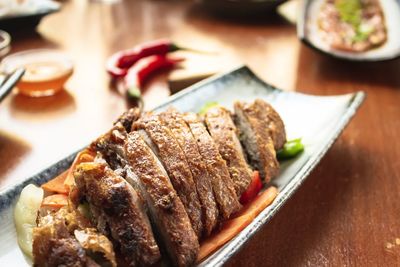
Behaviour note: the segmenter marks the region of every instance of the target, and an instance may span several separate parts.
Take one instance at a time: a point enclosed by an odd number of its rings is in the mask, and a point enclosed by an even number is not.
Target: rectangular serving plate
[[[314,96],[293,92],[282,91],[260,80],[249,68],[242,66],[227,73],[215,76],[198,83],[171,97],[163,104],[158,107],[153,111],[159,112],[172,105],[181,111],[197,111],[207,102],[216,101],[222,105],[231,109],[235,100],[252,101],[257,98],[263,99],[272,104],[283,118],[289,139],[301,137],[305,145],[305,151],[294,159],[282,163],[280,175],[271,182],[279,189],[279,194],[272,204],[263,211],[244,229],[233,239],[203,261],[197,266],[222,266],[233,255],[238,252],[245,242],[265,225],[299,187],[338,137],[363,101],[366,95],[362,92],[358,92],[351,94],[332,96]],[[7,188],[0,192],[0,221],[2,226],[0,230],[0,266],[29,266],[31,263],[20,250],[17,243],[13,217],[13,207],[23,187],[30,183],[39,185],[49,180],[68,168],[75,157],[76,152],[37,174],[27,179],[23,182]]]

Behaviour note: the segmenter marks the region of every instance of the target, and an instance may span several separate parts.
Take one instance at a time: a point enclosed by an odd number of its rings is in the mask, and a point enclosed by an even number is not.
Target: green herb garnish
[[[361,1],[359,0],[338,0],[334,3],[336,7],[339,12],[340,18],[341,20],[352,25],[354,29],[356,29],[360,26],[362,17],[361,18],[362,12],[362,8]]]
[[[362,5],[361,0],[335,0],[335,6],[339,12],[340,17],[341,21],[345,22],[351,25],[355,32],[355,36],[351,39],[355,42],[360,42],[368,39],[369,35],[372,33],[373,29],[362,24]]]

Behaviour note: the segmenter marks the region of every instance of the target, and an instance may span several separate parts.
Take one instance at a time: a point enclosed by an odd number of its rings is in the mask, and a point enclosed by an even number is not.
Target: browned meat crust
[[[113,170],[122,169],[125,167],[126,163],[124,156],[125,151],[123,147],[126,139],[127,133],[125,129],[121,123],[116,123],[111,130],[102,135],[93,142],[90,146],[92,150],[100,152],[102,156],[110,166]]]
[[[75,173],[76,184],[90,205],[94,207],[94,214],[98,216],[93,216],[98,224],[106,223],[111,235],[125,261],[131,266],[149,266],[159,261],[161,257],[160,252],[155,240],[149,221],[136,192],[123,178],[117,175],[104,164],[98,163],[82,163],[78,167]],[[102,220],[97,219],[99,215]],[[104,225],[99,228],[104,229]]]
[[[92,228],[87,228],[90,226],[89,222],[80,218],[76,212],[67,210],[67,208],[63,208],[56,212],[53,212],[38,218],[38,226],[33,229],[33,246],[34,266],[46,267],[67,266],[99,266],[106,263],[109,266],[116,266],[115,256],[111,242],[104,236],[98,233]],[[74,233],[80,233],[83,232],[91,237],[91,244],[87,244],[78,240],[74,237]],[[88,256],[88,252],[92,255],[96,254],[103,258],[98,264]],[[85,230],[80,229],[85,228]]]
[[[233,122],[229,111],[222,107],[215,107],[208,110],[205,116],[205,122],[210,133],[218,148],[222,158],[226,161],[230,175],[233,181],[237,195],[240,197],[243,192],[247,189],[252,179],[252,172],[247,163],[239,140],[237,134],[237,129]]]
[[[279,171],[279,164],[276,158],[276,153],[270,129],[270,124],[268,114],[267,116],[268,109],[265,109],[266,105],[262,104],[263,100],[258,100],[251,104],[240,102],[236,102],[234,105],[236,117],[235,118],[235,122],[240,131],[240,137],[246,149],[246,151],[253,166],[257,168],[265,179],[266,182],[269,182],[271,178],[275,177]],[[278,129],[276,127],[271,129]]]
[[[131,131],[131,127],[133,122],[139,119],[141,113],[139,108],[135,107],[137,108],[132,108],[123,113],[115,122],[114,125],[116,125],[120,123],[125,129],[128,133],[129,132]]]
[[[138,130],[145,130],[151,141],[156,147],[153,152],[156,154],[164,165],[173,186],[182,202],[189,217],[196,235],[200,238],[203,228],[201,214],[201,207],[195,184],[184,153],[170,130],[164,125],[162,123],[157,115],[145,115],[133,125],[133,129]]]
[[[282,148],[286,142],[286,134],[285,127],[283,121],[279,115],[276,111],[271,105],[264,101],[260,99],[256,99],[253,104],[251,108],[255,110],[260,117],[259,119],[264,122],[273,141],[275,150],[277,151]]]
[[[217,224],[219,214],[211,183],[211,178],[206,166],[199,152],[196,141],[193,136],[188,126],[183,119],[183,116],[174,109],[170,108],[165,112],[160,114],[161,120],[167,125],[174,135],[185,155],[195,183],[200,202],[201,202],[204,231],[204,235],[209,235]]]
[[[36,238],[36,242],[35,261],[34,266],[42,267],[46,266],[50,267],[51,266],[73,266],[75,267],[86,266],[87,258],[86,253],[76,240],[72,237],[62,238],[50,238],[40,233],[41,237]]]
[[[214,193],[219,209],[220,213],[224,219],[228,219],[231,214],[239,210],[241,206],[239,202],[234,188],[234,184],[230,176],[226,163],[222,158],[218,151],[218,149],[206,129],[204,125],[199,119],[196,114],[188,113],[184,115],[184,119],[189,126],[192,133],[197,142],[199,151],[204,161],[211,176],[211,181]]]
[[[172,185],[166,173],[161,164],[151,150],[146,144],[139,133],[135,132],[131,132],[125,145],[126,154],[130,164],[145,190],[145,198],[151,214],[164,243],[166,249],[173,262],[179,266],[187,266],[191,265],[195,262],[199,249],[199,243],[183,205]]]

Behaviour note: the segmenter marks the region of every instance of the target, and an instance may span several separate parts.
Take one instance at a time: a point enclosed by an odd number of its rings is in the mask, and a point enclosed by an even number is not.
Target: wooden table
[[[62,11],[45,18],[35,34],[23,33],[13,35],[12,52],[35,48],[59,48],[68,53],[75,61],[75,73],[66,85],[66,91],[52,97],[33,99],[13,94],[0,105],[0,189],[4,188],[41,170],[45,167],[84,146],[109,127],[113,121],[126,107],[124,100],[109,88],[109,81],[104,69],[105,59],[114,52],[146,40],[167,37],[187,46],[218,51],[231,62],[242,62],[249,65],[255,72],[268,82],[284,89],[319,95],[341,94],[361,90],[367,91],[367,100],[353,121],[301,188],[263,230],[253,237],[227,266],[400,266],[400,205],[398,201],[400,189],[400,64],[399,60],[376,64],[361,64],[341,62],[319,54],[302,45],[296,38],[295,27],[276,17],[248,22],[222,19],[211,16],[189,2],[171,1],[125,1],[114,4],[104,4],[81,0],[66,1]],[[169,93],[162,78],[150,84],[146,98],[149,108],[164,100]]]

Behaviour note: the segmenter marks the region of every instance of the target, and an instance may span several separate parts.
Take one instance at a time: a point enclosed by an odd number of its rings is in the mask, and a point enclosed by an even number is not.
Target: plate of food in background
[[[398,30],[400,26],[400,2],[395,0],[319,0],[313,1],[307,0],[302,2],[297,23],[297,30],[299,38],[306,44],[317,50],[335,57],[348,60],[359,61],[380,61],[393,59],[400,56],[400,31]]]

